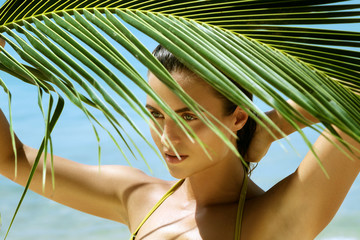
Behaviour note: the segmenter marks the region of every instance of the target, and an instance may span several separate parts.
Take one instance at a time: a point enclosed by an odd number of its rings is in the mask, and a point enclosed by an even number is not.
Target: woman
[[[103,166],[99,172],[98,167],[81,164],[59,157],[54,156],[56,187],[54,192],[49,183],[42,192],[42,167],[40,163],[30,187],[34,191],[60,203],[90,214],[120,222],[127,225],[133,234],[132,239],[271,239],[313,239],[330,221],[338,209],[360,170],[359,154],[355,155],[344,148],[355,160],[351,161],[321,135],[314,146],[319,157],[331,178],[327,179],[312,153],[308,153],[296,171],[266,192],[260,189],[256,184],[246,177],[248,173],[235,153],[187,108],[185,104],[180,100],[150,72],[149,83],[156,93],[166,101],[170,107],[186,121],[208,148],[212,160],[206,155],[197,143],[192,143],[178,127],[151,98],[147,98],[146,106],[163,129],[160,137],[152,131],[152,137],[164,158],[171,174],[178,179],[183,179],[176,183],[163,180],[149,176],[134,168],[123,166]],[[219,124],[215,123],[246,158],[250,163],[259,161],[274,140],[263,128],[255,125],[242,108],[232,104],[179,62],[163,48],[159,47],[153,53],[165,66],[183,89],[196,101],[218,119],[229,129],[241,136],[239,141]],[[25,146],[20,140],[16,139],[18,158],[18,177],[14,177],[14,158],[8,124],[2,113],[0,119],[0,173],[24,186],[38,150]],[[269,111],[268,116],[288,135],[295,130],[275,111]],[[309,120],[315,123],[317,120],[291,101],[289,102],[293,106]],[[340,135],[357,149],[360,149],[360,144],[340,131]],[[169,146],[168,141],[172,142],[179,155],[179,159]],[[246,191],[246,199],[239,196]],[[333,141],[338,142],[335,138],[327,134]],[[252,138],[252,129],[256,129]]]

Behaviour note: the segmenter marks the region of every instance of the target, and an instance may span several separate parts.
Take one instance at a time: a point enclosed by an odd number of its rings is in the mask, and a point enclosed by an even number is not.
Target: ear
[[[237,106],[237,107],[233,113],[232,131],[236,132],[241,129],[243,128],[243,127],[246,123],[248,119],[248,115],[241,107]]]

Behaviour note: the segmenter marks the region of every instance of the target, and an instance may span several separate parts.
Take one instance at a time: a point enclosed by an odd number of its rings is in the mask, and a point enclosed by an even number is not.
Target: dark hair
[[[153,54],[160,62],[170,73],[174,71],[185,71],[192,72],[171,53],[161,45],[159,45],[154,49]],[[237,148],[239,152],[244,157],[246,154],[252,138],[256,129],[256,123],[250,116],[245,125],[237,133],[238,138],[237,141]],[[237,105],[229,100],[223,95],[217,91],[215,91],[218,96],[224,101],[225,110],[225,114],[229,115],[233,113],[236,109]],[[253,100],[253,95],[249,92],[244,89],[235,82],[231,80],[249,99]],[[247,167],[248,173],[250,170],[250,163],[247,162],[248,166]]]

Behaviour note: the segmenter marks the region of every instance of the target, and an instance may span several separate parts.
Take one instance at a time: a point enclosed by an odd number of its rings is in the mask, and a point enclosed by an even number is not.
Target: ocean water
[[[33,239],[42,240],[62,240],[66,239],[70,240],[81,239],[93,240],[102,239],[127,239],[129,235],[127,228],[118,223],[89,215],[61,205],[46,199],[30,191],[27,195],[10,232],[8,239],[13,240]],[[77,109],[67,102],[62,116],[52,135],[55,154],[77,161],[95,165],[98,164],[97,151],[97,143],[90,124],[83,114]],[[23,142],[33,147],[39,146],[44,131],[43,121],[37,105],[37,92],[35,87],[26,85],[21,82],[3,74],[0,77],[5,80],[13,95],[12,109],[14,121],[14,129]],[[292,143],[298,152],[297,155],[285,142],[281,143],[286,147],[286,151],[277,143],[273,144],[267,155],[261,162],[252,175],[253,180],[264,189],[268,189],[274,184],[294,171],[308,150],[298,135],[294,134],[290,136]],[[342,239],[347,240],[360,239],[360,179],[358,178],[351,189],[341,208],[333,220],[317,239]],[[0,231],[0,238],[3,238],[22,192],[23,188],[0,176],[0,211],[2,219],[2,227]],[[126,164],[121,155],[106,133],[100,131],[102,150],[102,164]],[[133,165],[155,176],[166,179],[171,179],[161,161],[149,150],[147,154],[153,172],[150,172],[141,160],[132,161]],[[0,94],[0,107],[7,114],[7,98],[6,94]],[[134,120],[144,132],[148,139],[150,139],[147,125],[138,120]],[[317,138],[317,134],[307,131],[308,136],[313,141]],[[144,100],[144,96],[139,98]]]
[[[129,235],[127,228],[118,223],[89,215],[53,202],[30,191],[27,195],[7,239],[14,240],[34,239],[41,240],[66,240],[85,239],[90,240],[111,239],[127,239]],[[55,154],[77,161],[96,165],[98,161],[97,154],[97,144],[94,134],[88,121],[81,112],[67,103],[64,112],[53,134],[54,148]],[[13,90],[13,108],[14,128],[22,141],[33,147],[39,146],[43,132],[43,121],[36,102],[36,89],[31,86],[26,86],[20,82],[11,78],[6,79],[1,75],[2,79],[8,80],[8,87]],[[291,141],[297,150],[299,157],[285,142],[286,152],[279,144],[275,144],[253,173],[252,177],[263,189],[267,189],[280,180],[295,170],[302,158],[308,151],[298,135],[291,135]],[[360,179],[357,179],[335,218],[317,239],[342,239],[347,240],[360,239]],[[3,238],[22,192],[24,188],[0,176],[0,211],[2,219],[2,227],[0,231],[0,238]],[[119,152],[106,133],[101,133],[102,155],[102,164],[126,164]],[[171,179],[163,164],[150,150],[146,156],[151,156],[149,162],[152,167],[152,174],[141,160],[131,161],[133,165],[155,176],[166,179]],[[7,95],[0,94],[0,106],[6,114],[7,110]],[[148,126],[140,125],[150,140],[150,135],[146,130]],[[307,131],[312,141],[316,139],[317,135]]]
[[[21,207],[8,237],[9,240],[75,240],[79,239],[94,240],[112,240],[127,239],[130,235],[126,227],[118,223],[89,215],[51,201],[29,191]],[[94,165],[98,164],[98,155],[96,138],[89,122],[82,112],[67,102],[63,113],[52,135],[55,154],[80,162]],[[45,130],[41,114],[37,105],[37,92],[35,87],[26,85],[20,81],[0,72],[0,76],[6,83],[13,93],[12,109],[14,121],[14,128],[17,134],[24,143],[33,147],[39,147]],[[281,147],[279,143],[274,143],[267,155],[261,162],[252,175],[252,179],[261,187],[266,190],[294,171],[308,150],[298,134],[290,135],[292,145],[296,148],[297,152],[293,151],[286,142],[281,141],[286,150]],[[360,177],[354,184],[339,211],[327,228],[316,238],[320,240],[360,240]],[[14,183],[0,175],[0,209],[2,224],[0,231],[0,239],[3,239],[24,188]],[[151,172],[142,160],[131,160],[132,165],[152,175],[165,179],[172,179],[163,164],[150,149],[142,145],[152,170]],[[98,129],[101,138],[102,154],[101,164],[127,164],[115,145],[105,132]],[[147,139],[151,139],[146,124],[134,116],[134,121],[144,132]],[[0,107],[7,115],[7,97],[0,89]],[[155,47],[156,43],[139,34],[150,50]],[[317,134],[307,130],[307,134],[312,141],[316,140]],[[140,72],[145,78],[146,69],[139,65]],[[257,100],[258,105],[264,110],[269,109]],[[102,116],[96,112],[94,113],[101,121],[105,122]],[[135,143],[142,144],[138,137],[134,137]],[[138,95],[144,103],[145,95]],[[127,84],[133,89],[132,84]]]

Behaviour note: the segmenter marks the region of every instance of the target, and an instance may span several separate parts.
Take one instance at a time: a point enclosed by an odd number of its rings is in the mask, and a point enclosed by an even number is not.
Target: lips
[[[175,164],[179,163],[183,161],[187,158],[188,158],[188,155],[178,155],[180,156],[180,160],[175,154],[171,153],[165,153],[165,159],[168,163]]]

